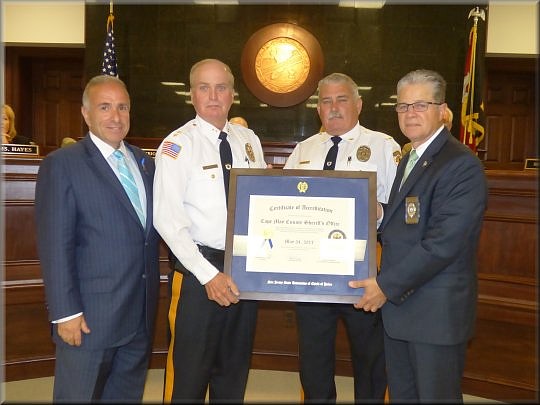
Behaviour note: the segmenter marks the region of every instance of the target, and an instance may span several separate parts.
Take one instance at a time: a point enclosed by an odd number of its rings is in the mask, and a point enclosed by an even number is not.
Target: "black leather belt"
[[[224,261],[224,254],[225,254],[224,250],[217,249],[206,246],[198,245],[200,253],[206,258],[221,271],[223,267]]]
[[[197,245],[202,255],[221,272],[223,271],[224,261],[224,250],[217,249],[213,248],[207,246]],[[173,270],[177,271],[187,276],[192,275],[192,273],[184,267],[180,261],[179,261],[169,248],[168,259],[169,257],[169,267]]]

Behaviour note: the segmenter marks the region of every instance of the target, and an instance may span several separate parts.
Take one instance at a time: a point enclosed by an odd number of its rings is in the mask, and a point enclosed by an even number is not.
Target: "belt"
[[[224,250],[217,249],[206,246],[201,245],[197,245],[202,255],[220,271],[223,271],[224,259],[225,254]],[[190,271],[186,269],[169,248],[169,266],[171,269],[179,272],[186,276],[193,275]]]
[[[206,246],[198,245],[199,250],[203,256],[209,260],[212,264],[216,265],[216,267],[221,268],[223,267],[225,251],[223,250],[213,248]]]

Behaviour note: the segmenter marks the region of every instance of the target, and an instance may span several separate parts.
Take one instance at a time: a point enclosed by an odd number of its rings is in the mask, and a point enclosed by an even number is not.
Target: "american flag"
[[[477,7],[469,12],[469,18],[474,17],[471,26],[468,41],[468,47],[465,66],[463,86],[461,116],[460,140],[474,152],[478,153],[478,147],[483,140],[485,135],[485,116],[483,98],[483,85],[485,73],[484,63],[485,51],[485,31],[484,24],[478,24],[481,18],[484,22],[486,11]]]
[[[114,76],[118,76],[117,69],[117,63],[115,50],[114,37],[114,31],[113,27],[114,15],[110,13],[107,20],[107,33],[104,46],[102,66],[102,74]]]
[[[165,141],[163,144],[162,150],[162,154],[165,155],[169,156],[175,159],[176,159],[181,149],[181,146],[175,143],[169,141]]]

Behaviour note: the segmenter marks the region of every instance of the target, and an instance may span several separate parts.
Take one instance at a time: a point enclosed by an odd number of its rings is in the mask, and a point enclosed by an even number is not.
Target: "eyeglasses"
[[[416,112],[426,112],[430,104],[436,105],[440,105],[444,103],[441,103],[421,101],[419,101],[421,102],[409,103],[397,103],[395,106],[395,111],[399,113],[406,113],[409,109],[411,105],[413,109]]]

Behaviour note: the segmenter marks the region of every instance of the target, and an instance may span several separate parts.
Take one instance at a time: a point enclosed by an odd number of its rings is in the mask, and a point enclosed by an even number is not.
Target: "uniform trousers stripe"
[[[182,287],[183,277],[181,273],[174,271],[173,273],[171,293],[171,301],[168,314],[168,317],[170,329],[170,339],[169,348],[167,356],[166,369],[166,377],[165,381],[163,403],[171,403],[174,378],[174,363],[173,365],[174,346],[176,315]]]
[[[236,403],[243,402],[251,358],[257,313],[257,301],[244,300],[228,307],[221,307],[215,302],[208,299],[205,287],[201,285],[196,277],[190,273],[182,275],[178,270],[170,274],[171,302],[169,313],[169,322],[171,330],[171,342],[167,359],[165,378],[164,403],[203,403],[208,389],[210,402],[218,401]],[[205,257],[219,270],[223,269],[222,254],[218,258],[206,251]],[[176,281],[181,277],[181,282]]]

